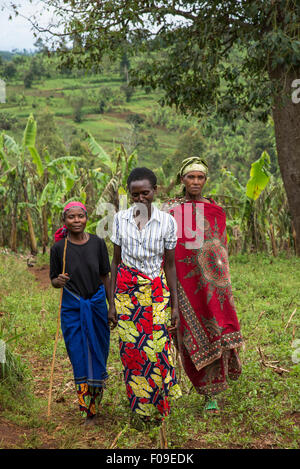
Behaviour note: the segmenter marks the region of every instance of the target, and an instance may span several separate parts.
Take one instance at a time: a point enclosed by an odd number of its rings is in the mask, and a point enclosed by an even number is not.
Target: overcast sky
[[[16,17],[12,14],[13,18],[10,22],[8,18],[12,11],[8,6],[9,4],[9,0],[0,0],[0,50],[12,51],[14,49],[18,49],[23,50],[24,48],[28,50],[34,50],[34,43],[36,40],[33,35],[33,31],[31,29],[31,24],[24,18],[20,16]],[[21,6],[20,13],[27,17],[31,16],[36,12],[41,10],[41,6],[39,0],[33,0],[31,4],[28,0],[16,0],[15,3]],[[50,14],[45,13],[43,16],[43,23],[46,23],[47,17],[50,18]],[[5,7],[4,11],[1,10],[1,7]]]

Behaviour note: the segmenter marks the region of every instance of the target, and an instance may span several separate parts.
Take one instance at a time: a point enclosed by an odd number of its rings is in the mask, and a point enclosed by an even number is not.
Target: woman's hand
[[[114,302],[111,304],[110,304],[108,312],[108,323],[111,329],[114,329],[117,325],[118,321],[117,318],[117,314]]]
[[[180,318],[179,311],[177,307],[172,307],[171,312],[171,326],[169,329],[169,333],[172,334],[177,333],[175,332],[179,329],[180,323]]]
[[[52,285],[56,288],[63,288],[70,279],[70,277],[68,273],[64,273],[66,274],[58,274],[60,275],[56,278],[52,280]]]

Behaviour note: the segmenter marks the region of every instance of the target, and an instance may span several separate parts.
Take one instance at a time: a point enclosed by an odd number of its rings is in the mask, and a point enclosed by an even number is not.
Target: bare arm
[[[176,266],[175,263],[175,249],[169,250],[165,249],[165,258],[164,269],[166,277],[167,284],[170,290],[171,308],[171,320],[172,328],[169,332],[174,332],[179,326],[180,321],[179,316],[177,288]]]
[[[106,275],[100,275],[100,278],[103,283],[105,289],[106,295],[106,297],[110,306],[111,302],[111,282],[110,275],[108,274]]]
[[[108,316],[108,320],[111,325],[111,329],[112,328],[116,327],[117,323],[117,316],[114,299],[114,293],[116,285],[117,270],[118,266],[121,262],[121,247],[115,244],[114,245],[114,250],[113,257],[111,265],[111,271],[110,294],[110,298],[111,298]]]

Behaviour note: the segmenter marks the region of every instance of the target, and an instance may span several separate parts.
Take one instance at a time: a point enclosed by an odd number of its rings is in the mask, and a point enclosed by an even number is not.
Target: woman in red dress
[[[237,350],[242,344],[242,338],[234,304],[230,280],[227,248],[226,217],[224,209],[213,201],[202,196],[202,191],[207,179],[208,169],[206,162],[199,158],[189,158],[183,161],[178,176],[178,182],[184,184],[184,197],[168,201],[168,211],[175,217],[178,227],[178,239],[175,251],[175,257],[178,287],[178,297],[180,316],[180,326],[178,340],[184,369],[197,392],[205,396],[205,409],[216,414],[219,410],[215,395],[228,387],[227,379],[238,379],[241,372],[241,365]]]

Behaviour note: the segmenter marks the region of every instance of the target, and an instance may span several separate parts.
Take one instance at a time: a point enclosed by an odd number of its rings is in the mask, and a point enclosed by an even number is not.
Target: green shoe
[[[217,400],[213,398],[207,398],[205,403],[204,410],[204,411],[215,414],[218,414],[220,410],[218,406]]]

